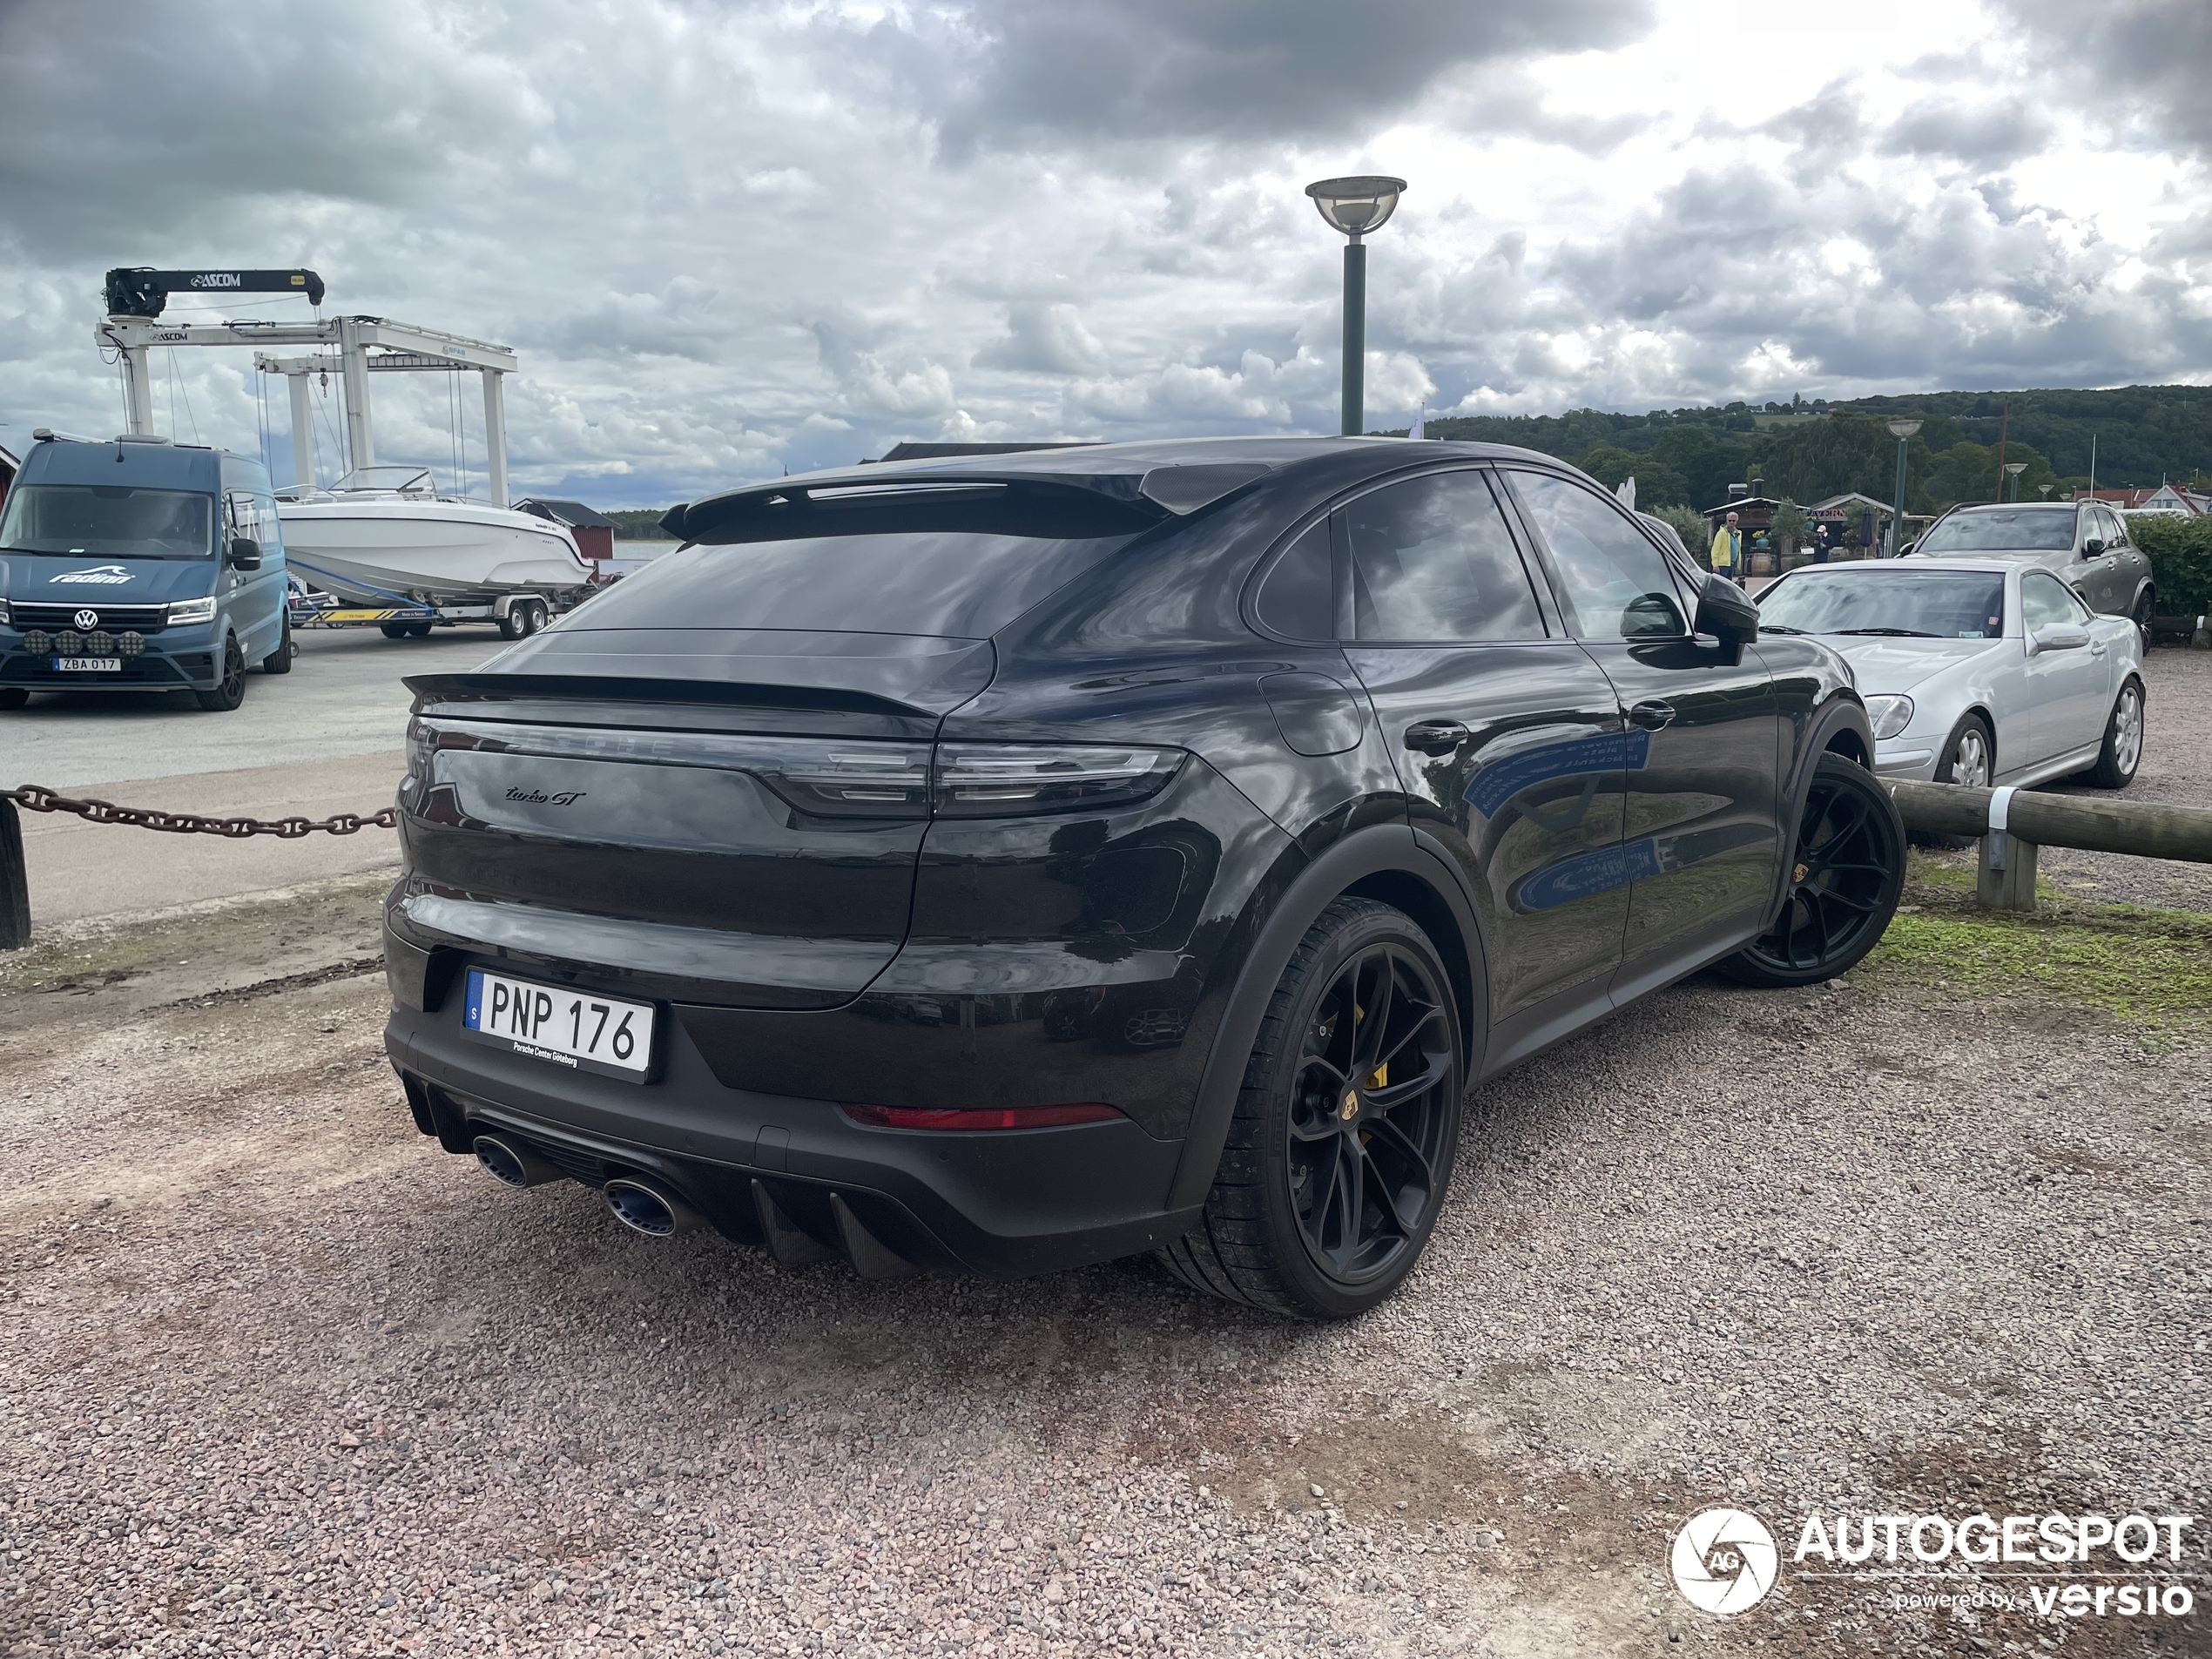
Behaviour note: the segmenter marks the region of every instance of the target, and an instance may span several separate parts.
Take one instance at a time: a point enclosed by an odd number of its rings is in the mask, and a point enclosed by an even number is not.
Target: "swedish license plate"
[[[52,667],[55,671],[68,672],[119,672],[122,662],[117,658],[67,658],[58,657],[52,659]]]
[[[516,1053],[555,1064],[643,1082],[650,1072],[653,1055],[657,1010],[653,1006],[516,979],[482,969],[469,969],[462,1019],[464,1032]]]

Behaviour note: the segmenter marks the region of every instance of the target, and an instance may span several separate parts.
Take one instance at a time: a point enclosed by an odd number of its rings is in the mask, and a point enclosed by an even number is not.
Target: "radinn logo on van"
[[[133,580],[133,574],[125,567],[118,564],[108,564],[58,574],[50,578],[50,584],[111,585],[126,583]]]

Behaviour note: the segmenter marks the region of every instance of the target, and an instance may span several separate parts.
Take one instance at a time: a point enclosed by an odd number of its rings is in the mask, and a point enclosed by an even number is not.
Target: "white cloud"
[[[1329,172],[1387,170],[1413,181],[1398,219],[1370,245],[1369,421],[1399,425],[1416,408],[1536,411],[1970,385],[2104,383],[2195,375],[2212,351],[2212,236],[2203,102],[2182,64],[2212,16],[2199,0],[2123,0],[2088,18],[2051,0],[1867,0],[1846,11],[1743,0],[1426,0],[1369,9],[1325,0],[1104,0],[1082,8],[834,0],[807,5],[595,0],[236,0],[213,13],[146,0],[17,0],[0,24],[0,423],[113,430],[120,400],[91,341],[100,275],[111,264],[308,263],[330,281],[330,304],[510,342],[523,355],[509,407],[516,487],[638,506],[873,453],[904,437],[1102,437],[1336,428],[1339,247],[1298,190]],[[263,400],[243,353],[180,353],[176,418],[239,448],[258,443]],[[449,469],[455,442],[442,384],[377,381],[379,450]],[[480,476],[482,418],[464,396],[460,438]],[[1723,74],[1720,58],[1815,71]],[[2053,47],[2077,28],[2089,75]]]

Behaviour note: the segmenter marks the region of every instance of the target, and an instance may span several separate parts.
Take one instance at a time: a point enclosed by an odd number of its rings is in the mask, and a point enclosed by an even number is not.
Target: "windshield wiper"
[[[1759,630],[1762,633],[1770,632],[1779,634],[1796,635],[1804,634],[1805,631],[1787,625],[1763,622],[1759,625]]]
[[[1941,638],[1946,636],[1930,631],[1895,627],[1864,627],[1828,631],[1836,635],[1852,635]]]

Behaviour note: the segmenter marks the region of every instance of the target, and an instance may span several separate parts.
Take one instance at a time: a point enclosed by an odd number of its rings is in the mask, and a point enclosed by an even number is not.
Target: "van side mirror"
[[[1740,659],[1742,649],[1757,639],[1760,612],[1750,598],[1730,581],[1716,574],[1708,577],[1698,595],[1693,626],[1696,634],[1716,638]]]
[[[232,568],[244,571],[259,570],[263,563],[260,544],[253,538],[240,536],[233,539],[229,547],[227,562]]]

